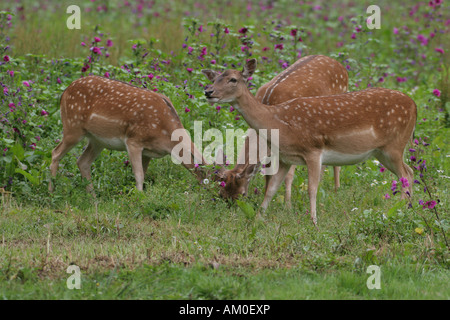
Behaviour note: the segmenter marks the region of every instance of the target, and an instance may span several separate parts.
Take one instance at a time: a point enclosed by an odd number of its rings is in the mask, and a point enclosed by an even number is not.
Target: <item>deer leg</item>
[[[340,173],[341,167],[334,167],[334,172],[335,188],[335,192],[337,192],[337,191],[340,186]]]
[[[79,158],[77,162],[82,177],[90,181],[91,179],[91,168],[92,164],[104,148],[101,146],[91,141],[90,140],[87,146],[83,153]],[[92,194],[95,198],[95,194],[92,182],[86,187],[88,192]]]
[[[82,138],[82,134],[74,135],[64,136],[61,142],[53,149],[52,154],[52,161],[50,167],[51,176],[52,178],[56,177],[59,164],[61,158],[71,150]],[[54,191],[54,187],[52,182],[50,179],[49,186],[49,191],[52,192]]]
[[[294,179],[296,165],[295,167],[293,164],[286,175],[285,180],[285,203],[286,205],[290,210],[291,206],[291,192],[293,179]]]
[[[316,205],[318,185],[320,180],[321,172],[321,159],[320,154],[314,154],[305,159],[307,167],[308,175],[308,191],[310,202],[310,214],[314,224],[317,225]]]
[[[142,153],[143,149],[144,148],[135,146],[132,142],[127,141],[127,148],[131,163],[136,182],[136,186],[137,190],[142,191],[143,191],[144,174],[143,165],[143,158]]]
[[[270,203],[270,202],[282,183],[291,166],[281,162],[280,161],[279,166],[277,173],[273,175],[268,179],[266,180],[267,184],[266,185],[265,196],[263,202],[261,206],[262,210],[262,212],[265,212]]]

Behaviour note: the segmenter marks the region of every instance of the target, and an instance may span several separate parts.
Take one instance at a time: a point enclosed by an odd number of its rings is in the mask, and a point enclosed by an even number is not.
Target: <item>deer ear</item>
[[[239,180],[240,179],[245,177],[249,179],[255,175],[258,172],[260,165],[247,164],[236,176]]]
[[[256,69],[257,61],[255,58],[248,60],[244,66],[242,73],[243,76],[246,81],[251,76],[252,76]]]
[[[220,74],[216,71],[205,69],[206,70],[202,70],[202,73],[212,82],[214,82],[214,79]]]

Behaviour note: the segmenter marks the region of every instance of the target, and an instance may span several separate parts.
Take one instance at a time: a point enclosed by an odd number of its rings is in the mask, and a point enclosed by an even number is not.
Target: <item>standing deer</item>
[[[317,224],[316,209],[316,197],[322,164],[335,166],[350,165],[362,162],[374,155],[382,164],[400,178],[404,177],[412,181],[413,173],[411,168],[404,163],[403,156],[405,147],[412,138],[417,116],[416,104],[411,98],[400,92],[383,88],[375,88],[335,95],[297,98],[274,106],[262,104],[252,95],[247,87],[246,82],[256,69],[256,59],[251,59],[246,64],[242,72],[235,70],[227,70],[215,79],[214,84],[205,90],[205,95],[209,103],[230,103],[240,112],[250,127],[256,130],[265,129],[279,129],[279,143],[278,147],[280,159],[279,170],[269,181],[261,207],[264,212],[292,165],[306,165],[308,173],[308,192],[310,200],[310,212],[313,223]],[[410,184],[407,190],[411,195],[412,190]]]
[[[275,77],[270,81],[259,88],[255,96],[258,101],[264,104],[271,105],[276,105],[289,100],[300,97],[320,96],[337,94],[347,92],[348,86],[348,75],[347,71],[338,61],[323,55],[304,56]],[[249,146],[249,141],[250,137],[247,136],[239,156],[239,160],[236,166],[230,170],[226,170],[222,167],[218,174],[220,179],[225,181],[225,187],[220,189],[221,197],[235,199],[241,195],[246,195],[248,191],[249,182],[258,169],[258,164],[249,164],[249,152],[253,148],[252,152],[257,152],[258,139],[256,135],[256,146]],[[292,165],[285,178],[285,202],[290,208],[291,188],[295,172],[295,165]],[[221,74],[211,70],[203,70],[203,74],[212,82]],[[339,189],[339,167],[334,167],[335,190]],[[266,189],[267,186],[272,175],[266,175]]]
[[[63,139],[52,152],[51,175],[55,177],[57,172],[60,159],[86,136],[89,142],[83,153],[77,161],[82,177],[91,180],[91,165],[104,148],[112,150],[128,151],[129,156],[136,183],[137,190],[143,191],[144,176],[151,158],[159,158],[171,153],[174,146],[181,143],[185,146],[183,150],[191,150],[192,161],[182,164],[187,168],[192,170],[200,182],[203,178],[203,171],[195,166],[196,163],[201,164],[205,162],[201,154],[195,147],[187,133],[183,137],[181,142],[171,140],[172,131],[184,128],[170,100],[164,95],[119,81],[97,76],[87,76],[71,83],[61,96],[60,107],[63,126]],[[86,189],[94,194],[92,183]],[[49,192],[53,191],[53,185],[50,181]]]

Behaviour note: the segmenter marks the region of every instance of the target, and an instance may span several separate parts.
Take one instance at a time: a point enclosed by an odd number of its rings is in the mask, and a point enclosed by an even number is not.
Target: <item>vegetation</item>
[[[0,188],[0,298],[9,299],[449,299],[449,139],[449,43],[450,13],[440,1],[376,1],[381,10],[381,29],[368,29],[366,6],[352,2],[314,1],[239,2],[223,1],[78,1],[81,12],[81,29],[68,30],[66,9],[73,1],[5,0],[0,6]],[[305,168],[298,167],[293,185],[293,210],[285,208],[282,189],[261,220],[255,214],[263,199],[264,177],[258,175],[252,182],[250,195],[234,205],[218,197],[219,185],[198,183],[187,169],[172,163],[170,157],[150,161],[143,194],[135,191],[134,178],[125,152],[104,151],[92,167],[96,199],[87,193],[76,164],[82,146],[73,149],[61,162],[54,194],[48,192],[50,153],[61,138],[62,128],[59,111],[59,98],[66,87],[76,79],[91,74],[117,79],[167,95],[173,103],[186,129],[193,131],[194,121],[203,121],[203,129],[249,128],[239,113],[228,105],[210,107],[204,98],[203,91],[208,82],[200,70],[238,68],[250,57],[258,58],[258,68],[249,85],[253,92],[301,56],[323,53],[340,61],[349,71],[350,91],[376,86],[399,90],[413,98],[418,106],[418,119],[414,141],[406,155],[415,175],[415,181],[399,181],[375,160],[341,169],[341,189],[334,193],[332,172],[326,171],[318,191],[318,228],[314,227],[308,215],[307,177]],[[381,289],[369,290],[366,283],[370,264],[381,267]],[[81,289],[67,289],[68,265],[78,265],[81,271]],[[413,184],[413,195],[407,200],[399,200],[405,183]]]

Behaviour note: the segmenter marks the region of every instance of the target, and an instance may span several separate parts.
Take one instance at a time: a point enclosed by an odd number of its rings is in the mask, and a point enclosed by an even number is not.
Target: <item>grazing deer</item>
[[[295,98],[330,95],[347,92],[348,88],[348,73],[344,66],[337,61],[329,57],[321,55],[313,55],[303,57],[275,77],[270,81],[259,88],[255,96],[258,101],[264,104],[271,105],[276,105]],[[241,160],[232,170],[226,170],[222,167],[218,172],[219,178],[225,182],[225,186],[219,190],[222,197],[234,199],[247,194],[249,183],[252,177],[257,171],[258,164],[249,164],[249,153],[252,147],[254,152],[257,152],[257,147],[253,146],[249,146],[249,138],[247,136],[239,156]],[[295,172],[295,165],[292,165],[285,178],[285,202],[290,208],[291,188]],[[203,70],[203,74],[212,82],[221,74],[211,70]],[[335,190],[339,189],[339,167],[334,167]],[[272,175],[266,175],[266,188],[267,186]],[[256,142],[258,138],[256,135]]]
[[[240,112],[250,127],[256,130],[265,129],[279,129],[279,170],[269,181],[261,207],[264,212],[292,165],[306,165],[308,173],[308,190],[310,201],[310,212],[313,222],[317,224],[316,209],[316,196],[322,165],[340,166],[360,163],[372,156],[376,157],[382,164],[400,178],[404,177],[411,181],[413,176],[412,169],[404,163],[403,156],[405,147],[412,138],[417,116],[417,109],[413,99],[400,92],[383,88],[375,88],[335,95],[297,98],[274,106],[262,104],[252,95],[247,87],[246,82],[256,69],[256,59],[251,59],[246,64],[242,72],[235,70],[227,70],[215,79],[214,84],[205,90],[205,95],[209,103],[230,103]],[[411,194],[411,184],[406,190]]]
[[[55,177],[57,172],[60,159],[86,136],[89,142],[83,153],[77,161],[82,177],[91,180],[91,165],[104,148],[112,150],[128,151],[129,156],[136,183],[136,188],[142,192],[144,176],[151,158],[159,158],[171,153],[174,146],[180,144],[186,145],[184,150],[191,150],[192,162],[182,164],[187,168],[192,170],[200,182],[203,178],[203,172],[199,167],[195,169],[195,163],[204,164],[204,159],[192,142],[188,134],[184,135],[181,142],[171,140],[172,131],[184,128],[174,107],[169,99],[164,95],[119,81],[97,76],[87,76],[71,83],[61,96],[60,107],[63,126],[63,139],[52,152],[51,175]],[[92,183],[86,188],[94,195]],[[53,192],[53,186],[50,181],[49,192]]]

